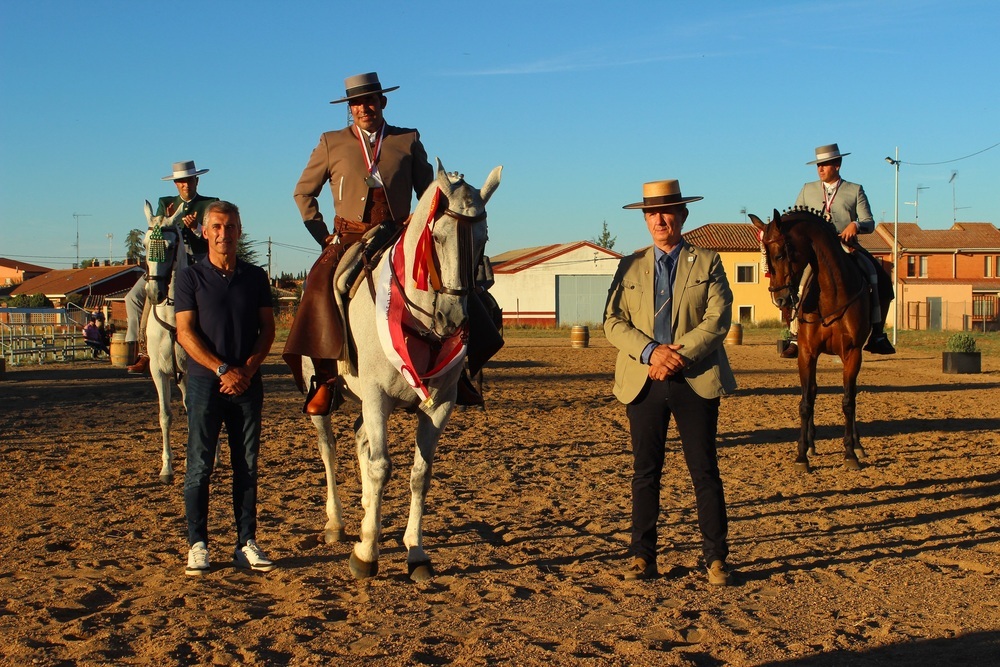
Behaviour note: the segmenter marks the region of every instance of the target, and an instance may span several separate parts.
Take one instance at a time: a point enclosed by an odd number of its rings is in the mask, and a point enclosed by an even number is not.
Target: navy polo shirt
[[[175,294],[175,308],[176,312],[197,311],[195,330],[209,349],[226,363],[235,367],[243,366],[251,354],[260,334],[259,309],[272,307],[271,291],[266,272],[262,268],[237,260],[235,273],[228,277],[206,260],[184,268],[176,275]],[[208,369],[189,359],[189,373],[193,376],[216,377],[215,369]]]

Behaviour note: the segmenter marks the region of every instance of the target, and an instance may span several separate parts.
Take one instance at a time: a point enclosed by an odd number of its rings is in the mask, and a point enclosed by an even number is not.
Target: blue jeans
[[[220,380],[189,375],[186,399],[189,429],[184,494],[188,526],[188,540],[191,545],[200,541],[208,544],[209,486],[222,424],[226,426],[233,476],[232,499],[234,518],[237,531],[237,549],[251,539],[256,539],[257,515],[256,510],[259,454],[263,397],[263,385],[259,372],[253,379],[247,391],[242,396],[231,396],[220,393]]]

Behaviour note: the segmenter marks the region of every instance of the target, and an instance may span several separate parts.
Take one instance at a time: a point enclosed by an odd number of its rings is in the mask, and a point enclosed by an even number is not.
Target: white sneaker
[[[210,571],[210,567],[209,556],[207,546],[204,542],[199,541],[190,547],[188,554],[188,558],[185,573],[190,576],[202,576]]]
[[[260,547],[256,544],[255,540],[248,540],[247,544],[243,547],[235,550],[234,557],[235,566],[262,572],[268,572],[275,569],[275,565],[266,555]]]

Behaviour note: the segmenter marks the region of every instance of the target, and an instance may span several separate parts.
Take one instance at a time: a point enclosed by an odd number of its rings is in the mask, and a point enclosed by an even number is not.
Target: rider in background
[[[881,266],[857,241],[857,234],[871,234],[874,230],[874,221],[867,197],[861,185],[843,180],[840,176],[842,158],[851,153],[840,153],[839,146],[835,143],[817,147],[815,151],[816,159],[806,164],[816,164],[819,180],[804,184],[795,202],[795,206],[817,210],[833,224],[844,245],[857,257],[862,257],[872,290],[871,334],[863,350],[877,354],[894,354],[895,350],[885,334],[880,305],[880,301],[891,301],[893,297],[891,281]],[[792,342],[782,353],[782,357],[791,358],[797,357],[797,346],[795,342],[798,328],[798,317],[792,316],[788,324],[792,335]],[[804,272],[802,283],[808,277]]]
[[[198,194],[197,187],[200,175],[206,173],[209,169],[197,170],[193,160],[173,163],[173,173],[161,179],[173,181],[178,191],[177,195],[160,197],[155,215],[169,217],[180,209],[183,223],[181,230],[188,256],[188,265],[193,264],[205,257],[207,250],[207,243],[202,234],[202,224],[205,211],[210,203],[219,200],[215,197],[208,197]],[[144,374],[148,372],[149,358],[145,350],[145,333],[148,311],[146,307],[145,278],[140,278],[129,292],[125,300],[127,315],[126,342],[139,341],[141,348],[135,362],[126,368],[129,374]]]

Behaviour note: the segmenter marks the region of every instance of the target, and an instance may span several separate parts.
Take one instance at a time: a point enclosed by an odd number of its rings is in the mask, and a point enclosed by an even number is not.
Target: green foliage
[[[37,294],[28,295],[22,294],[13,296],[8,299],[8,307],[15,308],[48,308],[52,307],[52,302],[43,294],[39,293]]]
[[[976,338],[968,333],[962,332],[954,334],[948,338],[946,345],[946,351],[953,352],[960,352],[971,353],[977,351],[977,347]]]
[[[136,261],[140,262],[144,260],[144,247],[143,243],[145,231],[137,229],[131,229],[128,233],[124,242],[126,250],[126,260],[131,261]]]
[[[602,232],[598,237],[591,240],[594,244],[612,251],[617,237],[611,237],[606,221],[603,224]]]
[[[781,340],[792,340],[792,335],[790,329],[786,327],[782,329],[781,334]]]
[[[252,246],[258,243],[254,241],[244,232],[238,241],[237,250],[237,254],[238,258],[248,263],[255,265],[259,265],[259,258],[256,250]]]

